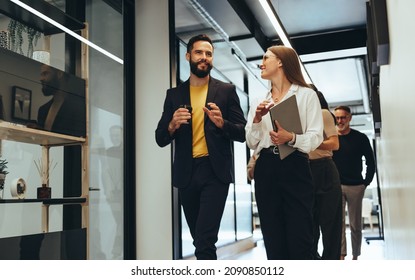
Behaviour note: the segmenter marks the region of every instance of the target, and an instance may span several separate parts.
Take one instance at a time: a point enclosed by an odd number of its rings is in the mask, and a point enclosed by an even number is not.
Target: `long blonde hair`
[[[306,82],[302,74],[299,59],[297,54],[295,50],[291,48],[283,46],[272,46],[267,49],[275,54],[281,61],[283,70],[285,75],[290,82],[304,87],[310,87]]]

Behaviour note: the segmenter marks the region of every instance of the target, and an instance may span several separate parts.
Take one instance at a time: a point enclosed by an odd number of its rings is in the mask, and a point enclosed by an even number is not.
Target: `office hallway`
[[[365,227],[363,231],[363,236],[361,252],[361,256],[359,256],[359,260],[384,260],[384,240],[372,240],[367,243],[365,237],[378,237],[379,235],[378,227],[374,227],[372,231],[369,227]],[[224,259],[235,260],[266,260],[266,254],[261,233],[259,228],[254,233],[254,239],[258,241],[256,242],[257,246],[251,249],[241,253]],[[346,236],[349,255],[346,257],[346,261],[351,260],[352,256],[350,255],[351,250],[350,231],[351,230],[347,229]],[[319,248],[319,252],[321,252],[322,247],[320,242]]]

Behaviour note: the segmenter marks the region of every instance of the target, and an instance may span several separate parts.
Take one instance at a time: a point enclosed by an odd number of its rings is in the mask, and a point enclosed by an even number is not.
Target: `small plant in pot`
[[[10,173],[6,170],[7,168],[7,164],[8,164],[7,160],[3,159],[0,159],[0,199],[3,199],[3,195],[5,179],[7,174]]]

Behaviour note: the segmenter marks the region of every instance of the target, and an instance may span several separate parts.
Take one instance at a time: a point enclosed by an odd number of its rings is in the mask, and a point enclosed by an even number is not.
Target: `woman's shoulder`
[[[298,91],[305,94],[312,94],[316,95],[315,91],[312,89],[308,87],[298,85]]]
[[[298,86],[298,88],[296,92],[297,97],[302,99],[305,100],[317,100],[318,102],[318,98],[316,93],[313,89],[306,87],[302,86]]]
[[[324,122],[328,124],[333,124],[334,127],[335,125],[335,118],[333,114],[327,109],[322,109],[322,113]]]
[[[322,109],[322,114],[326,116],[330,116],[331,118],[332,114],[328,109]]]

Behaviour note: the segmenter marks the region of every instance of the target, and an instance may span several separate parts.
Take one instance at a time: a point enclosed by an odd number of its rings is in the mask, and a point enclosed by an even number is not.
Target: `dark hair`
[[[302,73],[299,59],[297,54],[295,50],[289,47],[283,46],[273,46],[268,48],[268,50],[275,54],[281,61],[283,70],[285,75],[290,82],[304,87],[310,87],[306,82]]]
[[[189,39],[187,46],[187,53],[191,53],[191,51],[193,48],[194,43],[198,41],[205,41],[211,44],[213,49],[213,44],[211,39],[210,38],[210,37],[205,34],[198,34],[200,35],[193,36],[193,37]]]
[[[325,109],[329,111],[333,118],[335,126],[337,124],[336,119],[333,113],[330,111],[328,103],[324,96],[322,92],[320,92],[316,87],[316,91],[315,91],[318,97],[321,107],[321,109]]]
[[[341,105],[343,106],[338,106],[333,110],[335,111],[339,110],[343,110],[349,113],[350,114],[351,114],[351,110],[350,107],[346,106]]]
[[[329,106],[328,103],[325,98],[322,92],[321,92],[317,90],[316,93],[319,99],[320,103],[322,109],[326,109],[329,110]]]
[[[309,87],[313,89],[313,90],[317,92],[318,91],[317,87],[313,84],[311,84],[313,83],[309,84]]]

